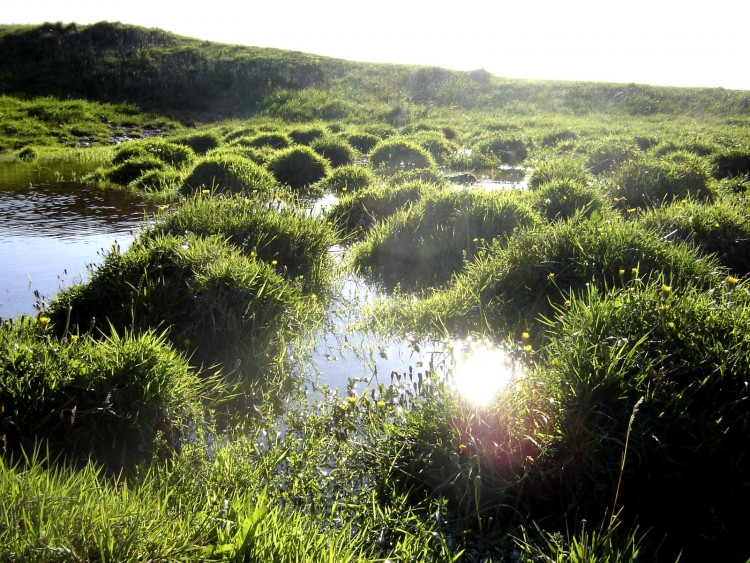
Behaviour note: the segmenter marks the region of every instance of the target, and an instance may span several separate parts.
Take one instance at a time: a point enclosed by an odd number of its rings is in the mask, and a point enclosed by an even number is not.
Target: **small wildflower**
[[[629,213],[635,213],[637,210],[637,208],[628,208],[627,211]]]
[[[521,339],[523,340],[527,340],[530,338],[530,334],[527,332],[522,332],[521,335]]]
[[[598,234],[602,234],[604,233],[604,229],[600,227],[596,229]]]
[[[357,400],[356,397],[352,396],[348,397],[348,403],[352,405],[356,404]]]
[[[385,408],[386,404],[387,403],[383,400],[379,400],[376,404],[377,407],[383,409],[381,408]]]
[[[310,298],[314,301],[317,300],[317,295],[315,294],[311,294]]]
[[[663,312],[668,312],[670,309],[669,305],[664,304],[660,306],[660,311]]]
[[[547,280],[551,282],[554,282],[556,276],[554,272],[550,272],[547,276]]]
[[[254,258],[258,255],[257,254],[255,251],[251,251],[250,253],[250,257],[253,258]]]
[[[672,290],[671,286],[664,284],[662,286],[662,291],[665,295],[669,295],[670,294]]]
[[[637,276],[639,272],[638,273],[638,268],[633,268],[631,269],[631,273],[633,276]]]
[[[572,303],[570,300],[566,300],[564,303],[564,306],[567,307],[571,307]]]
[[[619,276],[624,276],[626,272],[625,273],[625,269],[619,269]]]
[[[530,353],[534,350],[533,349],[532,345],[528,344],[530,345],[525,345],[523,348],[524,352],[529,353]]]
[[[278,261],[276,260],[272,260],[271,263],[274,267],[275,266],[278,264]]]
[[[675,323],[671,321],[667,323],[667,327],[670,329],[674,329],[675,327]]]
[[[206,189],[204,189],[200,192],[204,195],[206,195],[210,194],[210,190]]]
[[[44,327],[45,327],[49,324],[51,319],[47,316],[45,315],[41,315],[38,319],[39,323]]]
[[[479,242],[479,238],[477,237],[475,237],[471,240],[475,243]]]
[[[731,285],[736,285],[739,283],[740,279],[731,275],[726,278],[726,282]]]
[[[167,205],[162,205],[158,207],[158,211],[162,212],[167,210],[170,207]]]
[[[79,335],[75,334],[71,334],[69,338],[70,338],[71,343],[74,343],[78,341],[79,339]]]

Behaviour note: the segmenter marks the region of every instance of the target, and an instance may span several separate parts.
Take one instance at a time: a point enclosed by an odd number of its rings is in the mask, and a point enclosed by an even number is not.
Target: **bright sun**
[[[497,393],[509,386],[518,375],[518,367],[505,348],[483,341],[471,341],[453,342],[453,381],[460,395],[469,401],[477,405],[484,405],[490,402]]]

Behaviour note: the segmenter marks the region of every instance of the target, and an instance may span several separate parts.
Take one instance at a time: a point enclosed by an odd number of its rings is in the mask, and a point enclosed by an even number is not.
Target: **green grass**
[[[306,146],[295,146],[281,151],[271,157],[268,163],[268,168],[279,183],[287,185],[296,190],[302,190],[307,189],[327,176],[330,170],[330,162],[314,150]]]
[[[263,168],[250,160],[239,156],[231,155],[220,155],[218,156],[208,156],[200,160],[185,178],[181,189],[182,193],[191,193],[204,190],[233,193],[242,192],[263,194],[275,185],[274,177]]]

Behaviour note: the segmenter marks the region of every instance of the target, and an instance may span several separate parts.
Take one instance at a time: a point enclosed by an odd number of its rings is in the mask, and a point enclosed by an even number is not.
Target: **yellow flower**
[[[669,295],[670,294],[672,290],[671,286],[669,286],[665,284],[663,284],[662,287],[662,291],[665,295]]]
[[[75,334],[71,334],[70,337],[69,336],[71,342],[74,343],[78,341],[79,339],[79,335]]]
[[[573,303],[569,300],[567,300],[564,302],[564,306],[566,307],[570,307],[572,304]]]
[[[479,238],[475,237],[471,240],[475,243],[479,242]]]
[[[534,350],[533,349],[532,345],[525,345],[523,348],[524,352],[529,353],[530,353]]]
[[[740,279],[731,275],[726,278],[726,282],[731,285],[736,285],[739,283]]]
[[[522,340],[527,340],[530,338],[530,334],[527,332],[522,332],[521,335]]]
[[[162,205],[158,207],[158,211],[162,212],[168,209],[170,207],[167,205]]]
[[[637,211],[637,208],[628,208],[627,211],[629,213],[633,213]]]
[[[550,272],[547,276],[547,280],[551,282],[553,282],[555,279],[555,274],[554,272]]]
[[[51,319],[47,316],[45,315],[41,315],[38,319],[39,323],[44,327],[45,327],[49,324]]]
[[[250,253],[250,257],[253,258],[254,258],[258,255],[257,254],[255,251],[251,251]]]
[[[278,264],[278,261],[276,260],[272,260],[271,263],[274,267],[275,266]]]
[[[670,321],[670,322],[667,323],[667,327],[670,329],[674,329],[675,327],[675,323]]]
[[[311,294],[310,298],[314,301],[317,300],[317,295],[315,294]]]
[[[635,276],[639,275],[638,274],[638,268],[632,268],[631,270],[631,274]]]
[[[625,275],[625,271],[624,269],[620,269],[619,272],[618,272],[620,276],[624,276]]]
[[[210,194],[210,190],[206,189],[204,189],[200,192],[204,195],[206,195]]]
[[[356,404],[357,400],[356,397],[352,396],[351,395],[348,399],[349,404],[353,405]]]

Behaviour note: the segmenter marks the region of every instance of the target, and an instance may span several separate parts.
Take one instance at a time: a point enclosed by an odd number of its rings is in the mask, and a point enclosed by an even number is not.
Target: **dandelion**
[[[669,295],[670,294],[672,290],[671,286],[664,284],[662,286],[662,291],[665,295]]]
[[[726,278],[726,282],[731,285],[736,285],[739,283],[740,279],[731,275]]]
[[[47,316],[46,315],[42,315],[38,318],[38,322],[44,327],[45,327],[49,324],[51,319]]]

